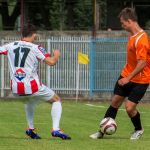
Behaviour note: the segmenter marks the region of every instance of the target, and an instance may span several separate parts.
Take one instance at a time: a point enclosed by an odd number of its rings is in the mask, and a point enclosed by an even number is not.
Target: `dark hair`
[[[135,9],[131,8],[127,8],[129,7],[125,8],[120,12],[120,13],[118,17],[121,18],[121,17],[125,20],[131,19],[133,21],[138,21],[138,19],[137,15],[135,11]]]
[[[23,27],[22,34],[23,37],[28,37],[33,36],[31,35],[37,32],[37,28],[32,24],[27,24],[29,25],[26,25]]]

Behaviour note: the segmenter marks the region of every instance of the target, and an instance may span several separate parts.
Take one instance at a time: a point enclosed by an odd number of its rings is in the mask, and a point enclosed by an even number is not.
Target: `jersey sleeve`
[[[146,60],[147,58],[148,51],[150,50],[150,46],[148,36],[145,34],[144,33],[142,37],[141,35],[141,37],[138,41],[137,45],[136,46],[136,56],[138,60]]]
[[[47,50],[40,45],[38,45],[36,51],[36,56],[39,60],[43,60],[47,57],[50,57],[50,54],[45,51]]]
[[[37,53],[36,57],[41,60],[43,60],[47,57],[50,57],[50,54],[46,52],[46,49],[40,45],[38,45],[37,49]]]

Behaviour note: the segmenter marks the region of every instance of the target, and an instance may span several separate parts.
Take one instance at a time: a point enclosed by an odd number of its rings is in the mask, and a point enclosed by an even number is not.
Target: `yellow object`
[[[84,54],[80,52],[78,52],[78,63],[81,64],[88,64],[89,62],[89,58],[87,54]]]

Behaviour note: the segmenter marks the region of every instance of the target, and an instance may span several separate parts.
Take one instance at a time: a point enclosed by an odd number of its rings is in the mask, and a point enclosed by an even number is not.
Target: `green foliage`
[[[145,25],[145,28],[148,30],[150,30],[150,20],[148,20]]]
[[[38,0],[38,2],[34,1],[35,0],[31,1],[27,0],[28,1],[24,1],[25,9],[25,15],[24,13],[25,18],[24,23],[29,22],[33,23],[39,27],[39,29],[62,30],[91,30],[93,26],[93,0],[43,0]],[[100,6],[101,16],[100,26],[105,26],[106,10],[106,0],[97,0],[97,4],[101,5]],[[8,5],[10,9],[8,13],[9,13],[10,17],[12,13],[17,1],[15,0],[9,0],[7,4]],[[11,26],[9,24],[9,22],[7,22],[6,26]],[[17,16],[20,13],[16,13]],[[5,21],[8,18],[4,18]]]
[[[49,16],[51,24],[51,28],[54,30],[60,30],[64,29],[64,24],[66,13],[65,9],[65,5],[64,0],[50,0],[51,5],[49,9]]]
[[[84,30],[89,30],[93,25],[93,13],[92,6],[92,2],[89,2],[89,0],[79,0],[77,1],[76,2],[76,3],[73,9],[74,11],[74,15],[75,13],[74,17],[75,29]]]
[[[51,1],[51,5],[49,10],[50,14],[49,13],[50,17],[51,26],[53,30],[57,29],[58,30],[66,30],[70,29],[75,30],[91,30],[93,27],[93,21],[94,17],[93,13],[94,5],[92,0],[75,0],[77,1],[71,0],[48,0]],[[106,0],[99,0],[98,2],[97,0],[97,5],[99,5],[100,9],[99,8],[100,14],[100,27],[105,27],[106,25],[106,13],[107,15],[106,8]]]
[[[106,28],[107,24],[107,0],[97,0],[98,3],[100,7],[100,14],[101,12],[100,17],[100,25],[102,29],[105,28]]]

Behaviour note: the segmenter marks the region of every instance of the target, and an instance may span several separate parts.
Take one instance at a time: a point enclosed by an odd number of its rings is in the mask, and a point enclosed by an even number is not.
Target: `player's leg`
[[[28,128],[25,133],[27,134],[25,135],[27,135],[33,139],[38,139],[42,138],[36,133],[34,126],[33,120],[34,114],[34,110],[39,101],[35,98],[30,95],[23,95],[13,94],[18,101],[25,103],[26,121],[27,119]]]
[[[41,138],[36,132],[36,128],[35,130],[33,120],[34,114],[34,110],[37,104],[38,104],[38,100],[35,99],[35,101],[33,98],[29,100],[25,105],[26,118],[27,120],[28,125],[28,129],[26,130],[26,134],[33,139],[41,139]]]
[[[38,99],[42,100],[40,101],[45,101],[51,103],[52,105],[51,111],[52,123],[52,133],[51,131],[52,136],[59,137],[63,139],[72,139],[68,135],[63,133],[60,129],[60,122],[62,111],[61,99],[60,98],[56,93],[55,95],[55,92],[44,85],[42,85],[42,86],[37,93],[34,94],[34,96],[38,97]]]
[[[60,122],[62,111],[62,109],[61,100],[59,96],[55,94],[49,101],[50,102],[52,102],[51,117],[52,115],[52,122],[53,130],[52,128],[51,135],[54,137],[59,137],[65,140],[66,139],[71,139],[71,137],[63,132],[64,131],[60,130]]]
[[[115,119],[118,111],[118,109],[122,104],[125,98],[128,94],[127,90],[122,85],[121,87],[118,83],[118,80],[122,78],[121,76],[120,76],[117,81],[114,88],[114,96],[112,97],[111,104],[107,110],[104,116],[104,118],[109,117],[113,118],[114,119]]]
[[[29,102],[28,101],[25,105],[26,118],[27,118],[28,125],[30,129],[34,129],[33,119],[35,106],[37,105],[37,103]]]
[[[126,111],[127,113],[130,118],[132,123],[134,127],[134,132],[132,134],[130,138],[131,140],[135,140],[140,138],[144,131],[144,129],[142,127],[141,123],[140,114],[136,109],[137,104],[128,100],[127,101],[125,105],[126,109]]]
[[[54,94],[54,96],[49,100],[52,104],[51,112],[52,120],[52,124],[53,130],[60,130],[60,122],[62,111],[61,99],[60,98],[58,95]]]
[[[140,138],[144,131],[144,129],[142,127],[141,123],[140,114],[137,109],[136,110],[137,105],[144,95],[148,87],[148,84],[137,84],[133,83],[133,87],[127,101],[126,101],[125,105],[126,111],[131,120],[132,123],[134,127],[134,131],[133,134],[132,134],[130,139],[135,140]]]
[[[126,96],[126,94],[124,88],[118,84],[118,80],[115,85],[114,91],[114,95],[111,100],[111,104],[107,110],[104,116],[104,118],[107,117],[111,117],[111,118],[115,119],[118,111],[118,109],[122,104]],[[105,133],[102,133],[99,129],[99,131],[91,135],[90,134],[90,138],[94,139],[98,139],[103,138],[104,134]],[[119,80],[121,77],[118,79]]]
[[[113,118],[114,119],[115,119],[118,111],[118,109],[121,105],[124,100],[124,97],[118,95],[114,95],[112,98],[112,100],[111,104],[107,110],[104,116],[104,118],[109,117]],[[99,131],[95,133],[90,135],[90,138],[94,139],[98,139],[103,138],[104,134],[104,132],[103,134],[99,128]]]
[[[113,118],[114,119],[115,119],[118,111],[118,109],[122,104],[124,100],[125,97],[117,95],[114,95],[112,98],[111,104],[107,110],[104,116],[104,118],[109,117]]]

